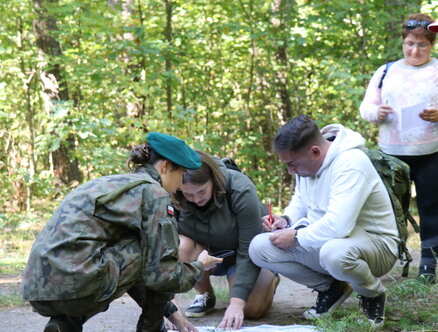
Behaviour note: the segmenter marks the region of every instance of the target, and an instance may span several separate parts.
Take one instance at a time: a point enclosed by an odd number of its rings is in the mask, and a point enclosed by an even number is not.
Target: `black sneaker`
[[[196,296],[192,304],[186,309],[185,314],[188,317],[202,317],[213,310],[214,310],[216,300],[214,294],[211,294],[205,293]]]
[[[421,265],[419,268],[419,273],[417,277],[417,280],[430,284],[435,284],[436,282],[436,267],[432,265]]]
[[[372,298],[363,296],[359,296],[360,301],[359,304],[363,312],[367,317],[369,321],[373,327],[381,327],[384,322],[384,311],[386,296],[384,292],[380,295]]]
[[[327,291],[318,291],[318,294],[315,306],[305,311],[303,315],[305,318],[310,320],[319,318],[322,315],[327,314],[332,312],[340,305],[350,296],[352,292],[352,288],[348,283],[341,281],[335,280]]]

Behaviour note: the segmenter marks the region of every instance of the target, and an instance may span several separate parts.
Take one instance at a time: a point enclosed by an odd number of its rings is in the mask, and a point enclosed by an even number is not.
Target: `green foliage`
[[[403,280],[397,280],[388,285],[387,289],[387,301],[385,307],[385,325],[378,331],[434,331],[438,325],[438,301],[435,295],[438,289],[438,285],[426,285],[414,279],[407,279]],[[369,332],[374,331],[372,327],[366,318],[359,310],[357,301],[349,299],[349,303],[344,305],[332,315],[324,317],[318,320],[316,325],[326,332]],[[398,270],[393,274],[398,275]]]
[[[390,296],[393,301],[403,303],[412,298],[417,299],[426,296],[431,290],[429,286],[416,280],[412,279],[397,284],[392,287],[389,293]]]
[[[339,310],[335,315],[331,316],[324,317],[318,320],[316,325],[326,332],[347,332],[351,331],[360,332],[370,332],[374,331],[374,330],[366,318],[357,310],[353,311]]]
[[[321,125],[340,122],[362,133],[371,145],[375,145],[376,127],[360,119],[358,109],[370,76],[382,63],[401,57],[399,30],[401,19],[411,12],[423,11],[434,13],[438,7],[436,2],[416,0],[407,4],[394,0],[358,1],[354,0],[332,1],[283,0],[278,2],[259,0],[225,1],[172,1],[172,12],[166,12],[164,2],[156,0],[134,1],[132,7],[126,8],[124,1],[60,0],[42,2],[47,14],[57,24],[47,33],[61,45],[62,54],[55,56],[44,54],[38,46],[34,25],[42,11],[32,1],[6,0],[0,4],[3,16],[0,32],[0,184],[0,205],[7,211],[31,209],[39,199],[49,199],[72,188],[59,182],[53,153],[69,142],[68,157],[77,162],[85,180],[98,176],[126,171],[124,162],[131,146],[143,142],[145,131],[163,131],[182,137],[195,147],[219,156],[232,156],[254,180],[262,199],[272,198],[277,206],[284,206],[289,200],[291,179],[271,151],[271,142],[278,127],[292,116],[302,113],[310,114]],[[51,97],[42,84],[44,75],[58,68],[62,73],[62,79],[56,85],[65,87],[68,97],[64,100]]]
[[[392,318],[388,321],[388,327],[397,327],[405,331],[426,331],[438,327],[438,303],[435,295],[438,289],[438,285],[425,284],[413,279],[400,282],[390,287],[388,293],[390,304],[387,310],[387,315]]]
[[[376,127],[361,119],[358,110],[370,76],[380,65],[401,57],[400,23],[410,13],[422,11],[436,16],[438,5],[436,1],[358,0],[283,0],[279,1],[251,0],[228,1],[224,0],[172,1],[172,12],[167,12],[163,0],[136,0],[131,8],[125,8],[126,1],[86,0],[41,0],[56,26],[46,33],[59,43],[62,55],[46,55],[37,44],[36,23],[42,10],[35,7],[36,1],[4,0],[0,2],[2,17],[0,33],[0,274],[14,274],[23,269],[31,243],[62,197],[78,183],[62,183],[56,171],[54,152],[69,143],[68,162],[77,161],[85,180],[104,175],[127,171],[124,163],[131,147],[142,142],[147,131],[162,131],[182,137],[195,147],[221,157],[230,155],[254,181],[262,200],[272,199],[278,212],[290,199],[290,177],[271,150],[271,142],[278,127],[291,117],[303,113],[309,114],[322,126],[336,121],[362,133],[371,147],[376,144]],[[385,329],[389,331],[434,330],[438,324],[437,286],[424,285],[408,280],[390,286]],[[317,324],[327,331],[370,331],[370,327],[355,307],[335,314],[335,319],[323,319]],[[43,84],[44,77],[58,69],[62,72],[62,79],[54,82],[55,87],[65,89],[67,98],[52,97]],[[20,304],[17,294],[0,295],[0,306]],[[224,285],[217,290],[217,296],[226,301],[228,288]]]
[[[47,200],[35,202],[36,209],[23,213],[0,214],[0,275],[6,274],[19,274],[24,268],[30,248],[36,236],[46,222],[50,217],[55,206],[58,202],[53,196],[51,201]],[[62,196],[62,193],[58,193],[58,196]]]
[[[7,259],[0,259],[0,275],[15,275],[19,274],[23,271],[25,266],[25,262],[24,261]]]
[[[227,279],[222,277],[223,278],[218,277],[220,278],[214,278],[217,279],[213,282],[214,284],[214,292],[217,300],[225,303],[229,303],[229,297],[230,299],[228,283],[224,280]]]
[[[16,293],[13,294],[3,295],[0,294],[0,308],[5,308],[18,306],[24,304],[24,302],[20,294]]]

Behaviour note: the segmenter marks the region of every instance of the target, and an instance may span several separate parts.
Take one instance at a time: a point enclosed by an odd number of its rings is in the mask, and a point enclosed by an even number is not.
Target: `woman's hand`
[[[203,264],[204,265],[204,269],[207,270],[214,268],[215,266],[223,261],[223,259],[208,255],[208,254],[207,250],[203,250],[199,255],[197,260]]]
[[[245,301],[241,299],[237,298],[231,298],[230,303],[228,307],[225,312],[224,316],[222,320],[218,326],[219,328],[228,329],[240,329],[243,324],[244,318],[244,313]]]
[[[175,329],[181,332],[198,332],[198,331],[187,319],[187,318],[182,315],[179,310],[178,310],[168,317],[168,321],[166,322],[165,323],[166,329]]]
[[[388,115],[394,112],[394,111],[390,106],[386,105],[380,105],[378,109],[378,113],[377,120],[381,122],[387,119]]]
[[[425,121],[434,122],[438,122],[438,109],[425,109],[424,111],[419,114],[420,118],[424,120]]]

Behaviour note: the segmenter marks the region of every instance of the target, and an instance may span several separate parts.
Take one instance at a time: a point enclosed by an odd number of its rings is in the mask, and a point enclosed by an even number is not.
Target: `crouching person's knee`
[[[349,268],[350,263],[349,262],[348,252],[344,250],[343,246],[341,246],[338,240],[331,240],[322,246],[320,252],[320,265],[331,275],[337,279],[343,280],[342,276],[343,276],[345,271]]]
[[[253,320],[256,320],[261,318],[265,315],[267,310],[266,309],[262,304],[258,303],[247,303],[247,304],[244,311],[245,313],[245,318]]]

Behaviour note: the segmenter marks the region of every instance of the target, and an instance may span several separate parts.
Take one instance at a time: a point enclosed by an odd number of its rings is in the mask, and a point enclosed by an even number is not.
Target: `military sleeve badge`
[[[174,206],[168,205],[167,206],[167,214],[172,217],[175,217],[175,211],[173,207]]]

